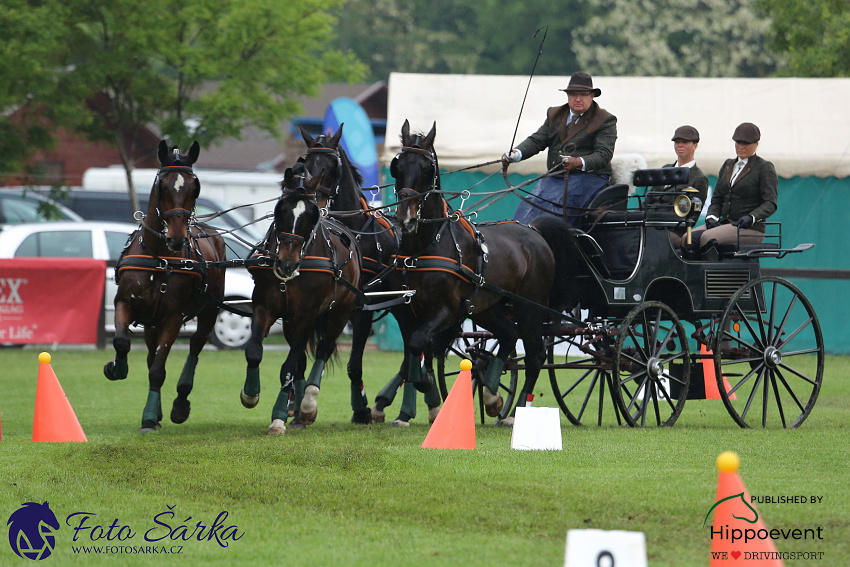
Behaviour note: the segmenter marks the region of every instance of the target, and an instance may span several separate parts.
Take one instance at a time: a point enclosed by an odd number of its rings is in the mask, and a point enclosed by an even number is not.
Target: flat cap
[[[692,126],[688,125],[684,125],[679,127],[675,130],[674,134],[671,140],[674,141],[677,139],[684,139],[682,140],[698,143],[700,139],[698,130]]]
[[[752,123],[746,122],[739,125],[735,130],[732,137],[733,141],[737,142],[748,143],[748,144],[758,142],[760,139],[760,132],[758,127]]]

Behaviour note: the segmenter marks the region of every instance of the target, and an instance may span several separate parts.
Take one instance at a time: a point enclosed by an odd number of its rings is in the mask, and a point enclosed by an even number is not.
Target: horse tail
[[[315,325],[308,340],[308,347],[311,354],[315,357],[318,344],[326,334],[331,312],[326,312],[318,317]],[[335,362],[338,358],[338,347],[335,342],[333,348],[328,359],[329,363]]]
[[[549,294],[549,307],[556,310],[569,310],[574,307],[577,299],[574,289],[575,283],[575,277],[581,270],[581,257],[575,242],[577,230],[561,218],[551,215],[545,214],[533,220],[529,225],[540,233],[548,245],[555,259],[555,272],[552,287]]]

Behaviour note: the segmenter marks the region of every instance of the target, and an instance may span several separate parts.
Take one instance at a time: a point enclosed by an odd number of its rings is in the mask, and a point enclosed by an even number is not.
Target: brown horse
[[[166,376],[166,359],[182,325],[193,317],[197,317],[197,329],[190,339],[190,348],[177,387],[177,397],[174,401],[170,417],[174,423],[183,423],[191,413],[188,396],[192,389],[198,357],[214,326],[224,292],[224,268],[208,267],[208,262],[217,262],[226,260],[224,242],[214,229],[193,223],[195,203],[200,191],[200,183],[192,169],[200,150],[196,141],[185,156],[176,148],[170,150],[163,139],[158,146],[158,157],[161,165],[152,188],[146,214],[139,228],[132,235],[116,267],[117,293],[115,299],[115,334],[113,342],[117,357],[104,367],[104,375],[111,380],[124,380],[128,373],[127,355],[130,349],[129,325],[136,323],[144,325],[144,338],[148,351],[149,393],[142,417],[141,433],[159,430],[162,416],[160,391]]]
[[[297,416],[293,426],[305,426],[313,423],[317,415],[317,400],[326,364],[336,349],[336,343],[357,304],[357,290],[360,281],[361,263],[354,236],[343,226],[331,219],[324,217],[316,201],[316,189],[321,184],[322,174],[310,179],[302,164],[298,164],[298,175],[290,168],[285,171],[281,196],[275,207],[273,223],[261,247],[263,252],[246,262],[254,278],[252,335],[245,349],[247,372],[240,398],[245,407],[252,408],[259,402],[260,386],[259,366],[263,356],[263,340],[272,324],[279,318],[283,319],[284,334],[291,350],[280,370],[281,387],[272,410],[272,419],[268,434],[285,435],[289,401],[292,394]],[[314,354],[314,364],[305,382],[306,350],[309,344]]]
[[[302,128],[302,138],[307,146],[307,151],[299,160],[311,176],[323,172],[323,183],[316,188],[316,198],[318,206],[340,214],[338,220],[356,235],[357,245],[363,261],[362,267],[361,290],[375,292],[389,291],[388,284],[400,238],[398,228],[392,225],[391,221],[379,212],[370,210],[361,189],[363,178],[356,166],[352,163],[340,142],[343,130],[342,124],[334,135],[321,135],[314,138]],[[347,369],[351,385],[352,423],[371,423],[373,414],[369,407],[364,385],[362,360],[367,340],[370,334],[375,311],[370,309],[359,309],[354,311],[351,321],[352,329],[352,345]]]
[[[402,241],[399,257],[401,274],[407,285],[416,292],[411,303],[393,309],[406,341],[409,381],[422,392],[431,388],[430,377],[420,370],[420,359],[431,346],[436,354],[448,347],[447,340],[466,317],[490,331],[499,342],[498,354],[490,362],[482,381],[485,385],[484,400],[489,416],[499,415],[503,401],[498,391],[499,377],[518,339],[522,338],[526,351],[526,380],[518,399],[518,405],[524,405],[536,382],[545,355],[542,335],[543,311],[534,307],[547,304],[555,267],[552,253],[542,236],[527,226],[512,222],[472,225],[457,212],[451,210],[442,195],[437,157],[434,147],[436,123],[427,135],[411,134],[409,124],[406,120],[401,131],[402,152],[391,163],[391,174],[395,177],[398,202],[396,218],[402,229]],[[508,416],[501,423],[511,426],[514,417]]]

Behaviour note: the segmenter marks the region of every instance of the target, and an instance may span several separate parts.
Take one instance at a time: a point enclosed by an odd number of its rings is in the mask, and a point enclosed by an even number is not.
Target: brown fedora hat
[[[564,89],[559,89],[568,93],[578,91],[592,91],[595,97],[601,96],[601,89],[595,88],[593,87],[592,78],[589,74],[581,72],[576,72],[571,77],[568,87]]]

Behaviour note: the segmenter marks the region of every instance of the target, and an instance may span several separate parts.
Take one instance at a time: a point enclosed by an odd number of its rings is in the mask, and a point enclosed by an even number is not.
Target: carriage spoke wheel
[[[473,324],[472,330],[462,332],[449,349],[449,354],[455,354],[461,357],[470,359],[473,365],[471,371],[473,394],[477,396],[481,423],[485,425],[487,417],[484,406],[482,391],[484,386],[482,380],[490,361],[494,358],[498,349],[498,343],[493,339],[490,333]],[[522,358],[511,356],[507,361],[505,369],[500,378],[499,390],[502,396],[504,404],[497,420],[504,419],[511,412],[517,391],[519,372],[522,368]],[[457,369],[445,370],[445,357],[440,357],[437,362],[438,384],[444,402],[448,394],[446,378],[450,377],[452,382],[459,373]]]
[[[571,423],[577,426],[595,424],[599,426],[616,422],[619,426],[624,423],[614,394],[613,379],[610,371],[611,365],[612,341],[605,334],[591,334],[587,336],[569,337],[560,336],[547,339],[547,367],[553,392],[559,407]]]
[[[634,427],[654,427],[672,426],[679,417],[687,397],[690,373],[690,358],[687,337],[682,323],[671,309],[661,302],[649,301],[635,307],[624,320],[615,347],[613,369],[615,392],[620,409],[627,423]]]
[[[780,278],[767,277],[750,282],[735,293],[725,311],[718,327],[714,355],[715,371],[721,398],[731,416],[742,428],[780,426],[784,428],[799,426],[810,414],[821,388],[824,362],[824,350],[819,322],[809,301],[793,284]],[[762,308],[756,309],[756,300]]]

